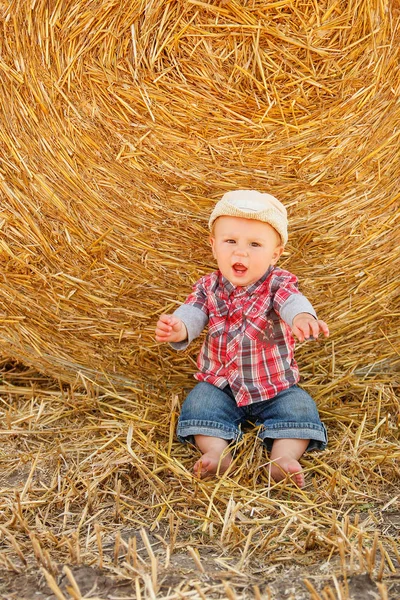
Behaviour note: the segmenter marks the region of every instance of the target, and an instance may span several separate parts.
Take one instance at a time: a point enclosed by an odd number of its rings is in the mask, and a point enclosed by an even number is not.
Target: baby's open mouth
[[[246,267],[241,263],[235,263],[232,267],[235,273],[239,275],[242,274],[243,274],[247,271],[247,267]]]

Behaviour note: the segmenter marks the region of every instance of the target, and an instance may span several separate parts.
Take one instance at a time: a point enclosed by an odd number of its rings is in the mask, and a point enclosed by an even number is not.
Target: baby
[[[275,482],[290,476],[299,487],[304,487],[304,476],[299,460],[306,450],[326,448],[327,439],[326,430],[320,419],[314,400],[298,386],[299,372],[294,356],[295,336],[300,342],[311,338],[316,339],[320,333],[330,335],[326,323],[318,319],[310,302],[299,292],[296,276],[276,266],[287,241],[287,213],[285,207],[273,196],[252,190],[238,190],[225,194],[215,206],[209,221],[211,248],[219,270],[200,278],[184,303],[172,314],[162,314],[157,322],[155,335],[157,342],[167,342],[177,349],[183,349],[208,326],[208,332],[197,361],[198,371],[195,376],[198,383],[183,402],[177,430],[179,440],[195,443],[202,455],[194,467],[195,473],[202,476],[224,472],[232,462],[231,443],[242,438],[241,425],[247,422],[260,427],[258,434],[270,453],[270,473]]]

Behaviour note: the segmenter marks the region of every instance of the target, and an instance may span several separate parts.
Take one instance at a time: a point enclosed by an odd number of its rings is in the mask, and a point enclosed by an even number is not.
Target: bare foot
[[[284,456],[275,460],[274,460],[270,467],[271,471],[271,477],[277,482],[285,479],[289,476],[292,481],[300,488],[304,487],[305,480],[302,468],[299,462],[291,457],[286,457]]]
[[[197,477],[203,478],[209,475],[225,473],[232,461],[232,454],[228,451],[229,441],[225,439],[199,434],[195,436],[195,441],[197,446],[202,453],[202,457],[194,464],[194,472]]]
[[[204,453],[200,459],[196,462],[193,469],[196,476],[200,478],[203,478],[209,475],[214,475],[218,473],[220,475],[225,472],[228,468],[232,461],[232,456],[230,453],[226,454],[221,458],[222,454],[217,452],[209,451]]]

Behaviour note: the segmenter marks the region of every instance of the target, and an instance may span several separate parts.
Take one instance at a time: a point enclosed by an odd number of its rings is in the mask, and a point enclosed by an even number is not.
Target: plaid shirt
[[[280,312],[286,301],[300,301],[298,312],[303,312],[304,306],[309,301],[298,291],[297,278],[287,271],[271,266],[262,278],[247,288],[234,286],[218,271],[202,277],[195,285],[192,293],[181,307],[189,306],[202,310],[208,322],[208,332],[197,361],[199,371],[194,377],[199,381],[206,381],[222,389],[229,383],[239,406],[266,400],[297,383],[299,379],[298,367],[294,359],[294,349],[295,343],[289,325],[280,318]]]

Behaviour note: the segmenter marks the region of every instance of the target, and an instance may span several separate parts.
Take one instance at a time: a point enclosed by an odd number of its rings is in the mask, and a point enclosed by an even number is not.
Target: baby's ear
[[[277,246],[272,256],[272,260],[271,261],[274,266],[278,261],[284,250],[284,246],[282,245],[278,246]]]
[[[212,251],[214,258],[216,258],[215,249],[215,238],[212,236],[210,236],[209,239]]]

